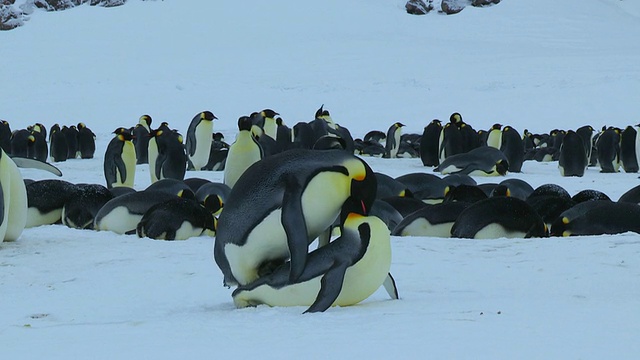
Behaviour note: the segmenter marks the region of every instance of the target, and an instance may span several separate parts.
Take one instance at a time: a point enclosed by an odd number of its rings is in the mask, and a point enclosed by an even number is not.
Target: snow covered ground
[[[145,113],[185,132],[191,117],[201,110],[212,110],[220,120],[213,126],[232,142],[238,117],[267,107],[277,110],[288,124],[310,120],[322,102],[336,120],[359,136],[372,129],[384,130],[396,120],[408,124],[404,132],[419,132],[433,117],[445,120],[456,110],[478,130],[497,122],[542,133],[554,128],[574,129],[583,124],[624,126],[637,123],[640,86],[640,4],[629,0],[505,1],[488,9],[468,8],[456,15],[410,16],[403,12],[404,1],[359,0],[314,2],[312,7],[279,0],[266,2],[251,0],[236,4],[199,0],[151,2],[130,1],[126,6],[106,9],[83,6],[63,12],[34,14],[24,27],[0,33],[0,53],[3,57],[0,115],[15,129],[37,122],[71,124],[83,121],[98,134],[98,151],[94,160],[74,160],[58,164],[67,181],[104,183],[101,160],[112,130],[119,126],[131,126]],[[304,308],[256,308],[236,310],[212,257],[212,238],[202,237],[179,242],[162,242],[104,232],[72,230],[60,225],[27,229],[17,242],[0,244],[0,358],[201,358],[205,357],[318,358],[353,358],[636,359],[640,351],[640,236],[631,233],[613,236],[478,241],[394,236],[392,270],[402,299],[393,302],[382,289],[358,306],[330,309],[324,313],[300,315]],[[638,183],[638,174],[602,174],[591,167],[583,178],[561,178],[555,163],[526,162],[521,173],[506,176],[525,179],[533,186],[557,182],[573,194],[584,189],[599,189],[614,199]],[[367,159],[375,170],[395,176],[417,171],[432,172],[416,159]],[[146,166],[138,166],[135,185],[139,190],[150,184]],[[221,172],[189,172],[188,176],[221,181]],[[24,178],[49,178],[49,174],[23,169]]]

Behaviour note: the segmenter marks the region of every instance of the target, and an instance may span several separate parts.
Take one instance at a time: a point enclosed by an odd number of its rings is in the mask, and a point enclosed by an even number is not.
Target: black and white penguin
[[[614,173],[619,171],[620,161],[620,131],[618,128],[610,127],[603,131],[598,138],[596,147],[598,162],[603,173]]]
[[[27,220],[27,198],[26,187],[17,165],[4,151],[0,149],[0,242],[5,241],[14,241],[18,239],[25,227]]]
[[[367,142],[371,141],[380,143],[380,142],[385,140],[387,135],[383,132],[378,130],[372,130],[368,132],[367,132],[363,138],[363,141]]]
[[[454,123],[449,122],[443,126],[439,137],[438,148],[439,164],[443,162],[447,158],[454,155],[458,154],[463,153],[463,144],[462,135],[458,127]]]
[[[96,146],[95,142],[96,140],[96,136],[91,129],[88,128],[84,123],[80,122],[77,126],[78,132],[78,151],[82,159],[91,159],[94,157]]]
[[[399,122],[396,122],[390,126],[387,132],[385,146],[385,153],[382,158],[396,158],[400,147],[400,141],[402,133],[402,129],[405,125]]]
[[[29,158],[29,152],[28,148],[30,143],[29,139],[31,135],[29,131],[25,129],[20,129],[14,131],[12,135],[11,142],[11,157],[18,157]]]
[[[263,134],[268,136],[275,140],[277,139],[277,128],[278,128],[275,117],[280,114],[271,109],[265,109],[260,112],[260,115],[264,118],[263,129]]]
[[[69,198],[65,203],[62,209],[62,223],[68,227],[76,229],[94,229],[94,222],[95,218],[102,207],[115,196],[111,191],[104,186],[99,184],[75,184],[74,189],[74,195]]]
[[[522,200],[526,200],[534,191],[534,188],[527,182],[521,179],[512,178],[501,181],[491,192],[490,196],[508,196],[517,198]]]
[[[579,135],[583,142],[584,147],[588,161],[590,160],[593,147],[594,130],[592,126],[588,125],[585,125],[578,128],[575,132]]]
[[[5,153],[10,155],[11,153],[11,136],[12,134],[9,122],[5,120],[0,120],[0,149],[1,149],[6,152]]]
[[[637,131],[633,126],[628,126],[620,133],[620,163],[624,171],[628,173],[637,173],[639,170],[638,160],[636,150],[636,144],[638,144],[637,136]]]
[[[420,141],[420,156],[423,166],[437,166],[439,163],[438,149],[440,134],[442,130],[442,126],[440,120],[434,119],[425,127]]]
[[[558,163],[558,167],[561,176],[573,176],[582,177],[588,165],[588,161],[587,152],[584,147],[584,139],[573,130],[569,130],[564,137],[563,143],[560,148],[560,153]]]
[[[209,157],[208,162],[203,169],[210,171],[223,171],[226,164],[226,159],[228,155],[229,145],[224,141],[224,137],[222,133],[219,132],[212,135],[212,144]]]
[[[277,117],[276,120],[277,129],[276,132],[276,139],[277,151],[278,153],[289,149],[294,139],[292,129],[286,125],[281,117]]]
[[[212,143],[211,138],[213,131],[213,120],[218,118],[210,111],[204,111],[199,113],[191,120],[186,137],[186,147],[187,153],[191,167],[197,171],[201,170],[208,162],[211,147]]]
[[[167,122],[162,122],[160,126],[156,129],[151,131],[149,135],[150,137],[148,148],[148,161],[150,178],[152,183],[158,181],[155,168],[158,155],[158,146],[155,138],[155,134],[159,131],[168,132],[174,131],[169,127]]]
[[[48,148],[47,144],[46,139],[42,133],[38,131],[32,131],[28,139],[29,140],[28,151],[28,157],[34,159],[44,162],[46,162],[49,154]]]
[[[442,202],[448,190],[448,184],[441,178],[433,174],[418,172],[403,175],[396,178],[395,179],[406,186],[412,196],[426,203],[431,204]]]
[[[497,149],[500,149],[502,142],[502,125],[497,123],[496,122],[488,131],[487,139],[486,141],[486,145]]]
[[[462,211],[468,207],[470,203],[459,201],[453,201],[451,202],[444,202],[439,204],[429,205],[404,217],[392,232],[393,236],[422,236],[448,238],[451,237],[451,228]]]
[[[51,161],[56,162],[62,162],[67,160],[68,156],[68,147],[66,137],[61,131],[60,127],[52,127],[50,133],[50,155]]]
[[[475,176],[492,176],[505,175],[509,169],[509,164],[505,155],[497,148],[486,146],[481,146],[466,153],[458,154],[449,157],[438,165],[434,170],[443,174],[452,174],[457,173]]]
[[[618,202],[626,202],[640,204],[640,185],[636,185],[638,186],[633,187],[622,194],[618,200]]]
[[[162,191],[146,190],[118,196],[108,201],[98,212],[95,217],[94,226],[94,230],[105,231],[111,231],[120,234],[135,234],[137,226],[143,216],[152,206],[160,203],[178,198],[177,195]]]
[[[155,129],[153,135],[157,148],[157,156],[155,162],[155,176],[158,180],[167,179],[172,179],[183,180],[186,174],[187,162],[187,157],[183,143],[182,137],[179,133],[172,131],[166,131],[162,129]]]
[[[521,137],[517,130],[510,126],[506,126],[502,129],[501,144],[500,149],[505,155],[509,164],[509,171],[520,173],[524,160],[524,145]]]
[[[183,181],[178,179],[166,178],[167,179],[162,179],[149,185],[144,191],[157,191],[164,192],[181,197],[186,198],[195,199],[195,194],[189,185]]]
[[[27,197],[28,204],[26,228],[36,227],[35,226],[55,224],[60,222],[62,218],[62,211],[66,202],[74,196],[75,192],[75,185],[67,181],[56,179],[46,179],[33,182],[26,185]]]
[[[266,158],[249,167],[234,185],[219,219],[214,249],[214,259],[223,273],[225,285],[245,284],[256,280],[265,264],[291,259],[290,281],[296,281],[304,271],[309,244],[332,225],[339,214],[342,205],[349,196],[361,202],[366,209],[370,208],[376,196],[376,179],[370,167],[361,159],[344,151],[292,149]]]
[[[64,125],[61,130],[65,136],[67,141],[68,150],[68,154],[67,159],[75,159],[78,155],[78,131],[75,125],[73,125],[68,127]]]
[[[451,115],[449,119],[451,124],[455,125],[459,130],[462,146],[461,152],[467,152],[479,146],[480,146],[480,141],[477,133],[472,126],[463,121],[461,114],[456,112]]]
[[[133,141],[135,148],[136,154],[137,164],[148,164],[148,150],[151,130],[151,126],[152,120],[151,116],[145,114],[140,117],[138,123],[134,128],[132,133],[134,137]]]
[[[548,236],[546,225],[540,216],[525,201],[512,197],[499,196],[486,199],[472,204],[460,213],[451,230],[451,236],[457,238],[487,239],[544,237]]]
[[[551,227],[551,236],[591,235],[616,234],[630,232],[640,233],[640,222],[637,221],[640,216],[640,205],[635,203],[619,202],[615,202],[604,200],[598,200],[594,201],[586,201],[578,204],[563,212],[554,222]]]
[[[158,240],[185,240],[192,237],[196,237],[205,234],[211,236],[215,236],[215,218],[206,208],[193,199],[177,198],[159,203],[149,208],[142,217],[136,228],[136,232],[139,237],[146,237]]]
[[[231,188],[223,183],[211,182],[203,185],[196,191],[195,195],[196,199],[202,204],[213,214],[217,216],[221,212],[228,197],[231,191]]]
[[[251,122],[248,116],[243,116],[238,119],[238,127],[239,131],[234,142],[230,147],[227,156],[224,172],[224,184],[232,188],[248,167],[257,162],[263,158],[263,151],[262,147],[255,138],[251,131]]]
[[[126,128],[119,128],[112,132],[116,135],[109,143],[105,152],[103,168],[106,181],[107,188],[121,186],[125,186],[133,188],[134,183],[136,162],[134,146],[132,142],[132,135]]]
[[[236,307],[240,308],[265,304],[272,306],[309,306],[305,313],[322,312],[333,306],[347,306],[357,304],[370,296],[384,283],[388,276],[391,263],[391,250],[389,230],[381,220],[374,216],[367,216],[359,200],[350,199],[344,204],[341,216],[341,236],[329,244],[319,248],[308,254],[306,264],[299,276],[294,279],[290,277],[290,264],[286,263],[272,272],[250,283],[241,285],[232,294]]]
[[[403,183],[383,173],[375,172],[377,184],[376,198],[381,199],[394,196],[412,196],[412,194],[408,187]]]

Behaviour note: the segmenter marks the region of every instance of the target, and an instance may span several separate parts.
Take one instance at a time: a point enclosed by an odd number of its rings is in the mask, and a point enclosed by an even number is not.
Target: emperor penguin
[[[124,186],[133,188],[135,175],[135,167],[136,163],[135,150],[132,140],[132,134],[126,129],[121,127],[112,132],[116,135],[109,143],[106,150],[104,160],[104,172],[107,188]]]
[[[134,137],[133,142],[135,146],[137,162],[137,164],[148,164],[148,150],[151,130],[150,126],[152,122],[151,116],[145,114],[140,117],[138,124],[134,127],[133,132]]]
[[[252,133],[251,128],[252,124],[250,118],[246,116],[241,116],[238,121],[238,125],[239,131],[235,141],[229,148],[225,165],[224,174],[224,183],[232,189],[235,184],[248,167],[263,158],[263,151],[261,146]]]
[[[606,173],[614,173],[619,171],[620,161],[620,129],[611,127],[603,131],[598,138],[596,146],[598,162],[601,168],[601,172]]]
[[[402,129],[405,125],[399,122],[397,122],[390,126],[387,132],[385,146],[385,153],[383,158],[396,158],[400,147],[400,141],[402,133]]]
[[[595,133],[595,131],[591,125],[585,125],[580,127],[575,131],[582,139],[587,158],[590,161],[593,147],[593,140]]]
[[[270,137],[274,140],[278,139],[277,138],[277,124],[275,118],[279,114],[273,110],[269,109],[265,109],[260,112],[260,115],[264,118],[264,122],[263,129],[264,134]]]
[[[66,136],[68,148],[68,159],[75,159],[78,154],[78,131],[75,125],[69,127],[65,126],[61,129],[62,133]]]
[[[637,136],[638,138],[637,131],[633,126],[628,126],[620,133],[620,162],[622,167],[625,172],[630,173],[637,173],[639,169],[637,154],[636,152]]]
[[[463,142],[462,135],[459,128],[450,122],[444,125],[441,130],[438,142],[438,163],[440,164],[449,157],[458,154],[463,153]]]
[[[490,129],[488,132],[487,141],[487,146],[489,146],[493,147],[497,149],[500,149],[502,142],[502,125],[500,124],[494,124]]]
[[[210,111],[203,111],[198,114],[192,119],[187,131],[186,142],[187,155],[192,166],[196,171],[200,171],[203,167],[207,165],[210,153],[210,149],[212,145],[213,120],[218,118]]]
[[[182,137],[179,133],[172,131],[166,131],[161,128],[154,131],[154,137],[157,147],[157,156],[155,162],[155,176],[158,180],[167,179],[172,179],[183,180],[185,176],[187,164],[187,158],[183,142]]]
[[[44,162],[47,160],[49,153],[47,144],[46,139],[42,133],[38,131],[32,131],[28,138],[30,143],[28,147],[28,157]]]
[[[562,144],[560,148],[560,152],[558,166],[561,176],[572,176],[581,177],[583,176],[588,164],[587,152],[584,148],[584,142],[581,136],[572,130],[569,130],[565,136]]]
[[[11,130],[9,122],[5,120],[0,120],[0,147],[6,154],[10,154],[11,152]]]
[[[16,163],[0,148],[0,242],[7,241],[14,241],[18,239],[25,227],[27,220],[27,211],[28,205],[27,198],[26,187]]]
[[[52,127],[50,134],[50,157],[53,162],[62,162],[67,160],[68,154],[68,147],[65,135],[61,131],[59,127],[57,128]]]
[[[158,157],[158,147],[157,142],[155,138],[155,134],[159,131],[168,132],[172,131],[167,122],[162,122],[160,126],[156,130],[152,130],[149,135],[150,137],[148,145],[148,158],[149,172],[151,180],[151,184],[159,180],[156,174],[156,161]]]
[[[29,131],[25,129],[16,130],[12,133],[11,142],[11,156],[15,157],[19,157],[28,158],[28,149],[30,141],[29,138],[31,135]]]
[[[358,157],[340,150],[317,150],[294,149],[262,159],[250,166],[235,184],[219,217],[214,249],[214,259],[224,275],[224,285],[247,284],[259,278],[262,273],[275,263],[280,263],[289,258],[290,262],[289,281],[296,281],[305,269],[309,244],[332,225],[337,218],[346,199],[350,197],[361,202],[365,209],[369,209],[375,200],[377,184],[375,175],[367,163]]]
[[[499,148],[504,154],[508,160],[510,172],[520,172],[524,161],[524,144],[522,138],[517,130],[510,126],[506,126],[502,129],[501,144]]]
[[[368,216],[360,201],[349,198],[342,207],[340,237],[328,244],[308,254],[305,268],[296,280],[291,281],[289,275],[289,264],[284,264],[269,274],[251,283],[238,287],[233,293],[234,304],[239,308],[264,304],[271,306],[309,306],[304,313],[322,312],[333,306],[349,306],[359,303],[375,292],[387,279],[391,263],[391,248],[389,231],[385,223],[376,216]]]
[[[96,145],[95,143],[96,137],[92,130],[87,127],[84,123],[80,122],[77,126],[78,132],[78,151],[82,159],[92,159],[94,156]]]
[[[439,165],[438,148],[439,139],[442,128],[440,120],[434,118],[430,124],[425,127],[420,142],[420,157],[424,166],[435,166]]]

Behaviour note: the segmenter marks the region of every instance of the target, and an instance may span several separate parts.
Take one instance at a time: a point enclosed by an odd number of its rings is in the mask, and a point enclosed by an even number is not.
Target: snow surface
[[[233,141],[237,117],[268,107],[280,112],[288,124],[310,120],[322,102],[335,120],[359,136],[372,129],[384,130],[396,120],[406,124],[405,132],[419,132],[433,117],[445,120],[456,110],[478,130],[497,122],[544,133],[553,128],[571,129],[586,124],[624,126],[638,123],[640,79],[640,3],[627,0],[504,1],[490,8],[468,8],[456,15],[406,15],[403,1],[362,0],[313,2],[313,7],[282,0],[233,3],[203,0],[129,1],[125,6],[107,9],[83,6],[63,12],[34,14],[24,27],[0,33],[1,118],[9,120],[13,130],[39,121],[46,125],[84,122],[98,134],[98,149],[94,160],[73,160],[58,164],[67,181],[103,183],[102,159],[111,132],[118,126],[133,126],[144,113],[185,132],[192,117],[201,110],[212,110],[219,119],[213,127]],[[103,358],[337,358],[636,359],[640,353],[640,236],[631,233],[612,236],[480,241],[394,236],[392,269],[402,299],[393,302],[382,289],[359,305],[303,315],[304,307],[235,309],[212,257],[212,238],[202,237],[176,242],[155,241],[111,233],[74,230],[61,226],[44,226],[26,230],[17,242],[0,244],[0,358],[34,359]],[[602,190],[615,200],[638,182],[638,174],[602,174],[590,167],[583,178],[560,178],[556,163],[525,162],[522,174],[509,174],[506,178],[523,178],[535,187],[552,182],[562,185],[572,194],[587,188]],[[374,169],[394,176],[432,169],[422,167],[419,159],[367,159]],[[138,165],[135,187],[141,189],[150,184],[147,167]],[[222,172],[188,172],[187,176],[222,181]],[[23,169],[24,178],[50,178],[47,173]]]

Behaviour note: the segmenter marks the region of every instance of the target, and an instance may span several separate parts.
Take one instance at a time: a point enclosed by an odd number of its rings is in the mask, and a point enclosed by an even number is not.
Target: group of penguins
[[[546,137],[527,133],[522,138],[514,128],[495,125],[486,133],[474,131],[456,112],[443,127],[437,119],[431,122],[420,136],[402,136],[403,123],[392,124],[387,133],[371,132],[362,139],[353,139],[348,129],[334,122],[329,112],[322,107],[316,111],[314,120],[287,127],[275,111],[267,109],[239,118],[237,139],[229,146],[213,129],[214,114],[207,110],[194,115],[185,138],[165,123],[151,130],[151,117],[144,114],[134,128],[117,128],[104,154],[105,184],[74,184],[58,179],[33,181],[21,179],[17,166],[39,167],[22,159],[28,157],[0,152],[0,164],[3,201],[0,234],[3,240],[15,240],[24,227],[61,223],[73,228],[103,230],[165,240],[183,239],[204,234],[215,236],[214,260],[222,272],[225,287],[235,286],[232,296],[237,308],[265,304],[272,306],[308,306],[306,312],[321,312],[334,305],[345,306],[363,301],[382,285],[393,300],[399,297],[391,272],[391,236],[422,236],[472,238],[519,238],[640,232],[637,220],[640,215],[640,187],[631,189],[616,202],[600,191],[586,190],[572,196],[560,186],[549,184],[534,189],[523,180],[508,179],[499,183],[477,184],[472,176],[504,175],[508,171],[519,172],[523,161],[533,153],[544,152],[559,159],[562,175],[582,176],[569,171],[567,149],[577,135],[581,157],[590,158],[582,131],[555,132]],[[446,177],[420,171],[395,178],[373,171],[364,159],[368,156],[397,157],[419,156],[423,163]],[[132,188],[136,164],[149,164],[152,184],[140,192]],[[185,178],[186,170],[224,170],[224,182],[213,182],[200,178]],[[594,136],[591,128],[589,151],[598,153],[609,144],[610,128]],[[606,158],[596,156],[604,171]],[[310,245],[317,240],[318,248],[311,250]]]

